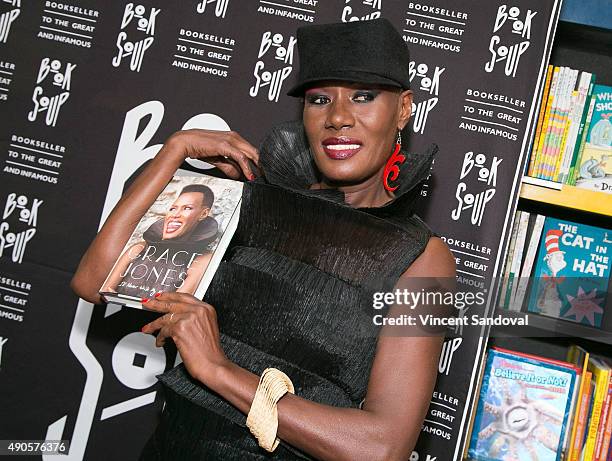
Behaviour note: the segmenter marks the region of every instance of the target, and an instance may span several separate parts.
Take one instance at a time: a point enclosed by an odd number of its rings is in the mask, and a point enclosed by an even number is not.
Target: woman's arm
[[[101,291],[116,291],[119,283],[123,278],[122,274],[131,262],[147,244],[144,242],[138,242],[130,246],[121,256],[112,270],[104,286]]]
[[[428,407],[435,382],[440,351],[443,340],[442,336],[391,337],[384,334],[380,336],[369,381],[365,404],[362,409],[333,407],[316,403],[292,394],[286,394],[278,403],[279,426],[277,435],[288,443],[321,460],[407,460],[416,442]],[[192,297],[173,293],[165,293],[146,303],[146,307],[162,312],[174,312],[173,319],[166,315],[159,318],[144,327],[142,332],[151,333],[160,330],[156,341],[157,345],[162,345],[168,336],[173,339],[190,374],[227,400],[244,413],[248,413],[258,385],[259,377],[229,361],[221,349],[214,308]],[[439,238],[432,238],[424,251],[401,278],[432,277],[455,279],[455,262],[446,245]]]
[[[249,159],[258,165],[258,154],[256,149],[236,133],[195,129],[178,131],[170,136],[162,148],[122,196],[83,256],[71,281],[71,287],[78,296],[95,304],[103,302],[98,291],[138,223],[187,157],[203,159],[217,167],[230,177],[237,179],[243,175],[250,179],[254,177],[248,162]]]

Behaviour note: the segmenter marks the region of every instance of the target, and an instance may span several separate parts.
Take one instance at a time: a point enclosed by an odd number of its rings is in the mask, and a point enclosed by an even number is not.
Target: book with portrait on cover
[[[242,187],[242,182],[203,175],[188,175],[176,174],[139,222],[99,291],[106,302],[142,309],[141,298],[151,298],[158,292],[186,292],[201,299],[208,287],[238,224]]]

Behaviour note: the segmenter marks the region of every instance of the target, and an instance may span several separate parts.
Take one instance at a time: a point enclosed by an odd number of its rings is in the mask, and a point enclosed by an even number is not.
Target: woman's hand
[[[257,167],[259,163],[259,154],[256,148],[234,131],[220,131],[200,129],[189,129],[175,132],[167,141],[179,145],[186,158],[200,159],[215,166],[230,178],[239,179],[243,175],[251,181],[255,176],[249,164],[250,159]]]
[[[206,384],[222,367],[227,365],[229,361],[225,355],[220,344],[216,312],[213,306],[202,301],[190,294],[173,292],[164,292],[142,303],[145,308],[166,314],[141,328],[143,333],[152,334],[157,331],[156,346],[163,346],[167,338],[172,338],[190,375]]]

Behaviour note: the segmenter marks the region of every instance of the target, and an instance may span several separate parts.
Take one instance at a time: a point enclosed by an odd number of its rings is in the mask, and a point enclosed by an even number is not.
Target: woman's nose
[[[352,127],[354,124],[354,117],[348,103],[337,98],[330,106],[326,123],[326,127],[330,127],[339,130],[346,127]]]

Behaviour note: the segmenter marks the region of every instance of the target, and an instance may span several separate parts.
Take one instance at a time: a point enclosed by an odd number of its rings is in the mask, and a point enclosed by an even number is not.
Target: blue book
[[[610,275],[610,260],[612,256],[612,231],[582,224],[546,217],[539,246],[528,307],[528,311],[600,328],[605,307]]]
[[[537,356],[496,348],[489,350],[474,423],[468,457],[476,461],[514,461],[532,459],[540,461],[557,461],[561,459],[562,450],[578,369],[569,363],[545,359]]]

